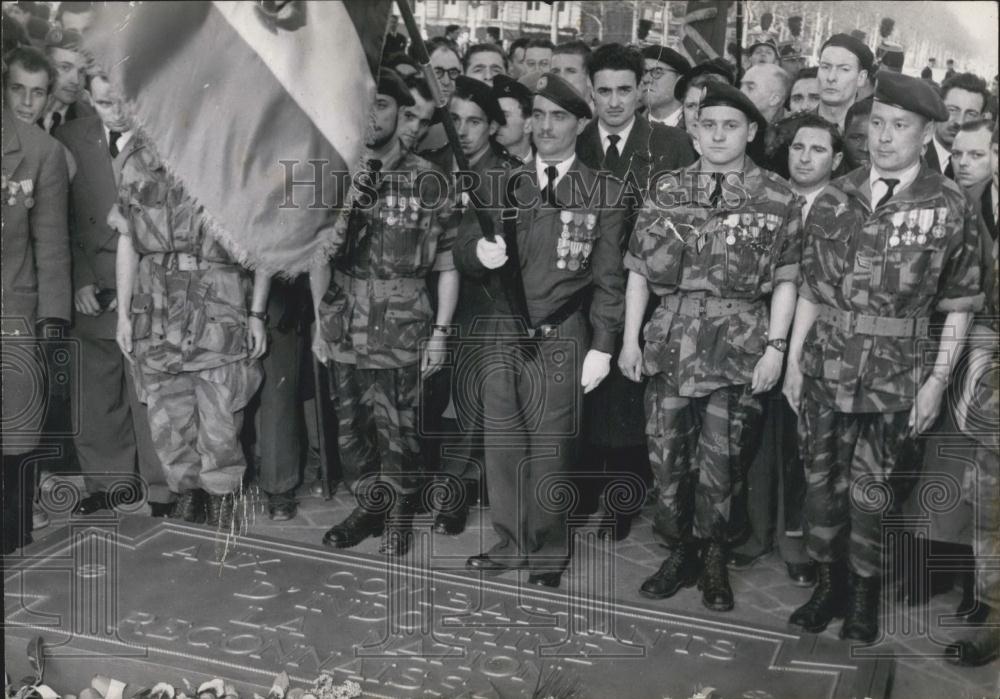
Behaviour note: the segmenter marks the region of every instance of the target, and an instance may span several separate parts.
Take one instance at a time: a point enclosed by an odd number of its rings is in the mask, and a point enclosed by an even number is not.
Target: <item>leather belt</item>
[[[184,271],[196,271],[200,270],[238,268],[235,263],[204,260],[190,253],[174,252],[150,253],[144,257],[150,258],[152,262],[169,270]]]
[[[755,312],[761,307],[762,301],[751,301],[744,299],[732,299],[708,296],[694,296],[683,294],[671,294],[661,298],[661,305],[667,310],[684,316],[713,318],[727,316],[747,312]]]
[[[926,336],[929,326],[930,319],[926,317],[899,318],[859,314],[825,305],[820,305],[817,318],[846,334],[859,334],[872,336],[910,338]]]
[[[383,298],[391,296],[414,296],[426,290],[426,281],[422,277],[414,278],[374,279],[353,277],[342,272],[334,271],[334,282],[343,289],[350,292],[357,297],[362,295],[372,298]]]

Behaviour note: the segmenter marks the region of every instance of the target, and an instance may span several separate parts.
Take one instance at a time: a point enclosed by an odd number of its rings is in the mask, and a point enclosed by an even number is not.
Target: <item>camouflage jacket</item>
[[[675,380],[680,396],[704,396],[721,387],[750,383],[754,366],[765,350],[769,318],[767,299],[775,283],[797,280],[800,259],[801,201],[783,180],[747,159],[744,173],[727,173],[722,207],[712,208],[708,202],[713,186],[711,177],[700,171],[700,161],[661,180],[640,214],[625,257],[625,267],[646,279],[651,292],[663,298],[644,328],[643,372],[649,376],[662,373]],[[682,314],[672,309],[672,297],[740,300],[754,303],[745,311],[714,317]]]
[[[350,215],[347,237],[341,254],[335,261],[332,284],[319,305],[321,337],[330,345],[335,361],[356,364],[360,368],[398,368],[418,362],[419,340],[429,337],[433,314],[425,280],[427,272],[454,270],[451,252],[455,234],[452,194],[446,180],[425,159],[405,151],[398,142],[384,162],[374,207],[355,206]]]
[[[171,373],[209,369],[247,358],[247,312],[252,283],[248,275],[208,231],[200,209],[163,167],[149,146],[143,145],[136,148],[123,164],[117,204],[129,225],[128,234],[141,260],[132,299],[131,312],[136,357],[146,369]]]
[[[831,183],[814,202],[805,225],[799,294],[805,299],[834,311],[834,320],[824,320],[823,309],[806,338],[800,366],[813,396],[841,412],[892,412],[910,409],[917,390],[932,367],[922,365],[922,358],[934,358],[937,346],[928,339],[927,324],[931,311],[975,311],[983,302],[980,286],[980,241],[973,207],[955,183],[922,164],[914,182],[873,213],[870,202],[869,168],[861,168]],[[912,329],[891,330],[908,325],[912,318]],[[844,311],[855,314],[845,321]]]

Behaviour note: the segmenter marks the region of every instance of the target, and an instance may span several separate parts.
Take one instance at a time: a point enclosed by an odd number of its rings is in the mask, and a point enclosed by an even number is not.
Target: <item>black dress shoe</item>
[[[953,664],[970,667],[978,667],[992,662],[1000,657],[1000,616],[1000,612],[991,611],[978,628],[973,631],[967,636],[949,645],[946,650],[949,654],[948,661]]]
[[[675,544],[672,548],[672,552],[662,564],[656,573],[645,580],[642,584],[639,591],[642,596],[652,599],[663,599],[671,597],[683,588],[693,586],[697,581],[701,569],[695,553],[689,545]]]
[[[284,493],[268,494],[268,506],[269,518],[273,521],[285,521],[293,519],[297,512],[297,502],[294,496],[294,491],[288,491]]]
[[[834,618],[844,617],[844,607],[846,600],[846,588],[842,565],[833,563],[817,563],[817,583],[810,599],[792,613],[789,623],[811,633],[821,633]]]
[[[205,522],[206,515],[204,501],[205,492],[199,489],[192,489],[179,495],[172,508],[170,516],[171,518],[193,523],[201,523]]]
[[[378,553],[394,556],[401,556],[406,554],[412,546],[415,534],[412,525],[413,519],[419,505],[417,501],[424,499],[413,495],[401,495],[397,499],[386,518]]]
[[[549,572],[545,573],[531,573],[528,578],[528,583],[532,585],[542,586],[552,588],[556,588],[560,587],[562,572]]]
[[[702,601],[704,606],[715,611],[730,611],[734,605],[734,597],[729,581],[726,563],[727,553],[724,546],[717,542],[708,542],[703,560],[703,571],[697,585],[702,592]]]
[[[799,563],[786,562],[786,567],[789,579],[797,586],[804,587],[810,587],[815,584],[816,580],[815,564],[813,562]]]
[[[765,550],[764,552],[754,555],[747,554],[736,552],[731,553],[727,559],[727,566],[734,570],[740,571],[749,569],[753,567],[770,552]]]
[[[113,509],[105,491],[100,491],[89,495],[81,500],[72,511],[72,515],[83,516],[88,515],[103,510],[108,510]]]
[[[510,569],[509,567],[490,558],[487,554],[483,553],[468,558],[465,565],[466,569],[473,572],[482,572],[483,574],[491,576],[498,575]]]
[[[378,536],[383,532],[385,517],[380,514],[371,512],[361,507],[356,507],[347,518],[327,531],[323,538],[323,543],[328,546],[336,548],[349,548],[355,546],[371,536]]]
[[[845,618],[839,634],[841,639],[846,639],[860,641],[864,643],[873,643],[878,636],[880,581],[878,577],[862,577],[852,572],[850,576],[850,581]]]

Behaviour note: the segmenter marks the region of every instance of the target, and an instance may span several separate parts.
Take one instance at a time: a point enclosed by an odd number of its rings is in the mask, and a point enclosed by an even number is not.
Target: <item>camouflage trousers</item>
[[[820,403],[811,395],[808,386],[804,388],[799,418],[799,443],[807,478],[804,514],[807,532],[807,548],[810,558],[825,564],[847,559],[851,570],[863,577],[882,575],[884,545],[882,531],[883,515],[890,514],[902,498],[896,491],[902,485],[892,478],[894,471],[910,471],[920,468],[925,440],[912,438],[908,425],[909,410],[889,413],[842,413]]]
[[[422,486],[424,471],[421,462],[416,425],[419,394],[419,369],[417,364],[391,369],[359,369],[353,364],[334,361],[330,372],[331,394],[338,422],[338,445],[344,477],[350,483],[373,482],[375,477],[390,484],[397,492],[410,493],[417,491]],[[365,496],[355,489],[356,496]]]
[[[147,412],[154,448],[162,463],[168,486],[172,492],[179,493],[198,488],[217,495],[235,492],[240,488],[247,464],[240,440],[244,407],[260,384],[262,375],[259,363],[246,360],[215,368],[174,374],[146,370],[139,366],[133,371],[141,399],[148,404]]]
[[[660,489],[653,525],[654,531],[671,544],[694,537],[724,542],[740,538],[731,526],[730,515],[733,503],[742,496],[746,485],[747,444],[752,433],[759,428],[763,413],[762,401],[750,393],[749,386],[734,386],[719,388],[706,396],[693,398],[677,396],[671,381],[661,373],[650,377],[646,390],[647,436],[651,467]]]
[[[976,595],[978,600],[1000,610],[1000,454],[995,446],[979,445],[974,452],[975,472],[973,483],[973,548],[976,564]]]

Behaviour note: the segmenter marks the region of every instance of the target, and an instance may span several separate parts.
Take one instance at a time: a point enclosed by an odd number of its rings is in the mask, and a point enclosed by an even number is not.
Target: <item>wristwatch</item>
[[[260,312],[251,310],[247,312],[248,317],[259,319],[267,324],[269,320],[269,315],[265,312]]]
[[[774,348],[781,353],[786,353],[788,348],[788,341],[784,339],[776,338],[767,341],[767,345]]]

